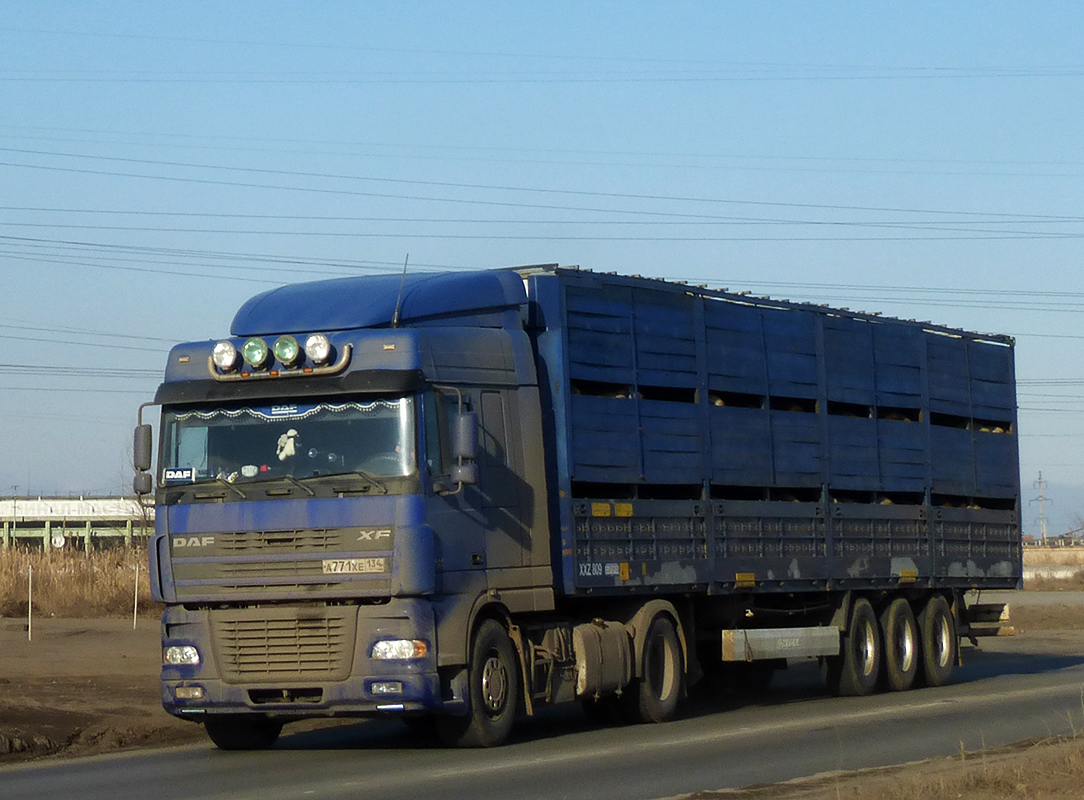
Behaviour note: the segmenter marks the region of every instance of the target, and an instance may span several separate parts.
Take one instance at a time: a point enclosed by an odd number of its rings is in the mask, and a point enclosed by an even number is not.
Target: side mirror
[[[153,489],[152,477],[149,472],[137,472],[133,481],[133,487],[135,494],[140,496],[150,494]]]
[[[477,416],[471,412],[458,412],[453,417],[452,443],[454,456],[458,459],[473,460],[477,457],[478,439],[478,429]]]
[[[136,472],[145,472],[151,468],[152,454],[152,443],[153,439],[152,426],[148,424],[141,424],[136,427],[134,433],[133,462]]]

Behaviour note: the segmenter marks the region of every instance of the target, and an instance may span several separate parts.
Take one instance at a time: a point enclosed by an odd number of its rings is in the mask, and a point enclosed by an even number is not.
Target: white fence
[[[0,500],[0,547],[25,546],[46,551],[54,549],[83,549],[88,552],[94,547],[104,547],[122,543],[129,546],[136,541],[145,541],[154,529],[154,508],[142,506],[136,498],[112,497],[8,497]]]

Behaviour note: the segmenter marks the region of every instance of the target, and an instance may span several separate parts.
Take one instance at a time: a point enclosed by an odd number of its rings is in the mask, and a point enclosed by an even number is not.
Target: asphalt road
[[[521,724],[511,744],[492,751],[446,751],[396,721],[371,721],[291,734],[289,727],[273,751],[229,754],[205,745],[0,768],[0,798],[7,800],[40,799],[123,800],[278,800],[311,798],[377,798],[381,800],[563,798],[641,800],[784,780],[830,770],[889,765],[1036,737],[1084,730],[1084,635],[1062,637],[1038,635],[985,641],[981,650],[967,649],[953,686],[865,698],[826,698],[814,663],[797,664],[779,676],[768,699],[753,701],[695,695],[686,702],[682,719],[665,725],[595,728],[577,707],[553,708]]]

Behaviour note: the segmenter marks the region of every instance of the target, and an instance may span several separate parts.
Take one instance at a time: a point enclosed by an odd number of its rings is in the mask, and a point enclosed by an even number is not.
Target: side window
[[[441,424],[441,415],[442,405],[439,401],[439,394],[434,392],[427,392],[424,398],[425,444],[427,465],[431,476],[440,476],[446,474],[443,455],[441,430],[448,427]]]
[[[458,398],[441,392],[431,391],[424,395],[425,437],[426,459],[431,477],[450,475],[452,465],[450,423],[452,416],[458,409]]]

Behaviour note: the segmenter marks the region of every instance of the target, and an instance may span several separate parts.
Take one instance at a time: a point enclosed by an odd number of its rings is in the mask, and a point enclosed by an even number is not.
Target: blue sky
[[[1084,8],[1076,3],[303,3],[43,3],[7,4],[0,18],[0,424],[0,494],[125,491],[130,434],[138,404],[151,398],[170,342],[222,336],[243,299],[282,282],[398,269],[407,255],[418,269],[555,263],[678,279],[1017,336],[1025,529],[1037,531],[1037,473],[1048,481],[1050,533],[1068,530],[1084,512],[1084,376],[1081,364],[1084,276],[1080,267],[1084,212],[1082,126]]]

